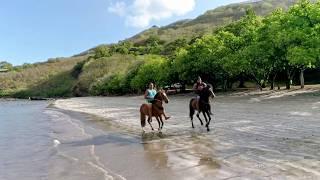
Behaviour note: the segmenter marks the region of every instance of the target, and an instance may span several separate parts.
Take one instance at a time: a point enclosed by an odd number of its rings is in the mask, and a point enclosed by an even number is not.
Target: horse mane
[[[204,88],[210,89],[211,88],[212,90],[212,85],[210,84],[206,84],[208,85]]]
[[[156,95],[154,96],[154,100],[155,99],[159,98],[160,94],[160,91],[157,91]]]

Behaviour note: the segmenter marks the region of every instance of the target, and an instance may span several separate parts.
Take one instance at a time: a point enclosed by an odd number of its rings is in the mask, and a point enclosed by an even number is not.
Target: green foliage
[[[94,50],[94,58],[97,59],[104,57],[108,57],[111,56],[111,53],[108,47],[106,46],[98,46],[100,47],[96,47]]]
[[[238,20],[246,15],[246,9],[252,9],[257,15],[262,16],[268,15],[276,9],[280,8],[285,10],[289,8],[289,7],[294,4],[299,0],[262,0],[264,1],[259,1],[231,4],[226,6],[222,6],[212,10],[209,10],[205,13],[194,19],[181,20],[164,27],[156,28],[151,28],[140,33],[136,35],[129,39],[131,41],[135,44],[143,42],[151,36],[158,36],[162,40],[169,43],[178,39],[184,38],[189,41],[195,36],[210,34],[214,30]]]
[[[168,61],[160,56],[156,56],[152,55],[153,56],[145,56],[144,59],[145,62],[140,67],[137,73],[133,79],[132,80],[130,85],[135,89],[137,90],[141,90],[145,89],[149,82],[154,82],[157,86],[161,86],[165,85],[166,80],[168,79],[167,74],[168,68],[167,70]]]
[[[9,71],[13,69],[13,65],[12,64],[5,61],[1,61],[0,64],[0,70],[5,71]]]
[[[89,87],[90,89],[92,83],[94,83],[100,79],[104,77],[107,77],[116,74],[125,74],[128,70],[131,65],[137,61],[138,61],[137,57],[136,57],[132,55],[124,55],[116,54],[110,57],[105,57],[93,60],[91,60],[84,65],[82,69],[82,73],[78,76],[78,81],[74,89],[77,95],[85,95],[89,94]]]
[[[30,64],[26,64],[22,66],[18,67],[14,67],[12,71],[5,73],[0,74],[0,89],[4,90],[8,96],[13,96],[23,98],[27,98],[34,95],[49,96],[62,96],[70,96],[70,93],[75,79],[71,77],[70,70],[79,62],[85,60],[88,56],[81,56],[79,57],[72,57],[64,60],[47,63]]]
[[[90,62],[90,58],[88,58],[88,59],[77,63],[72,69],[71,73],[72,77],[77,78],[78,78],[78,77],[82,72],[84,66],[89,60]]]
[[[93,83],[90,88],[89,91],[91,95],[103,95],[118,94],[118,95],[122,94],[127,91],[124,88],[124,75],[118,74],[112,74],[114,75],[107,76],[100,79]]]
[[[39,84],[30,85],[30,86],[24,89],[15,91],[12,95],[12,97],[18,98],[39,97],[68,97],[72,96],[72,87],[75,82],[75,79],[70,76],[70,72],[66,71],[58,74],[52,75],[45,81],[39,82]]]

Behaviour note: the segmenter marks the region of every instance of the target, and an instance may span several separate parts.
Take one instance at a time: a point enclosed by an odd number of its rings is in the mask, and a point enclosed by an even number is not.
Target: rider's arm
[[[148,97],[148,93],[149,95],[148,90],[146,90],[144,96],[145,99],[153,99],[153,97],[149,96]]]
[[[146,89],[144,96],[145,99],[149,99],[148,96],[148,91]]]
[[[197,84],[195,83],[193,87],[193,91],[196,91],[197,89]]]

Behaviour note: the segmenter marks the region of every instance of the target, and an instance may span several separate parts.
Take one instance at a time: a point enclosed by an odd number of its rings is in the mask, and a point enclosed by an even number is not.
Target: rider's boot
[[[166,114],[164,112],[163,114],[165,118],[165,120],[171,119],[170,118],[170,116],[166,116]]]

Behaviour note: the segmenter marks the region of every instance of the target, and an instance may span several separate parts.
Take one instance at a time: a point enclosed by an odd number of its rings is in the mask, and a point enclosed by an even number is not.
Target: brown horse
[[[210,105],[209,97],[214,98],[215,96],[210,86],[209,85],[204,88],[201,91],[199,95],[200,97],[200,99],[194,98],[191,99],[189,105],[191,122],[192,124],[192,128],[194,128],[193,120],[193,116],[196,109],[197,113],[196,115],[200,122],[202,126],[203,124],[203,123],[199,115],[202,112],[206,122],[207,131],[210,131],[209,127],[210,121],[211,123],[210,108],[211,108]],[[209,121],[207,118],[208,115]],[[199,103],[198,105],[196,104]]]
[[[164,111],[163,106],[163,102],[168,103],[169,101],[169,100],[165,92],[161,90],[162,91],[158,91],[154,98],[154,102],[153,100],[152,104],[142,104],[140,107],[140,113],[141,125],[143,132],[146,122],[146,116],[148,116],[148,120],[147,120],[152,130],[154,130],[154,129],[151,124],[152,120],[152,117],[154,117],[157,119],[159,127],[158,130],[160,131],[163,127],[164,124],[161,115],[162,115]]]

